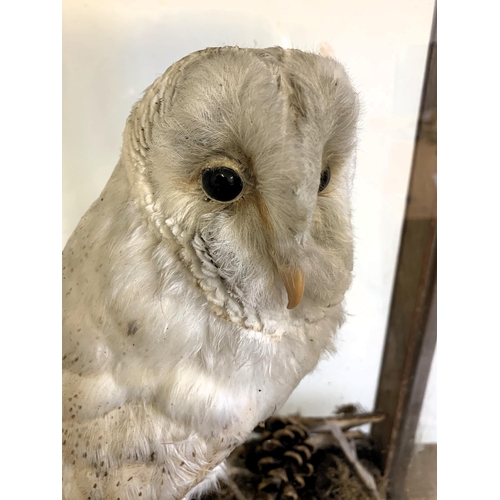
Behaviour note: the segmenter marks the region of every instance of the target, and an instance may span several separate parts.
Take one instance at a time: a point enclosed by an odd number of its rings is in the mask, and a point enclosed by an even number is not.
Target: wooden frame
[[[436,342],[436,231],[437,225],[436,202],[437,195],[436,184],[437,161],[436,120],[437,114],[436,93],[437,66],[436,15],[434,19],[429,49],[407,204],[392,299],[375,407],[386,415],[384,422],[373,424],[371,435],[381,454],[381,465],[384,472],[386,494],[389,499],[406,500],[406,479],[408,467],[413,454],[415,436]]]

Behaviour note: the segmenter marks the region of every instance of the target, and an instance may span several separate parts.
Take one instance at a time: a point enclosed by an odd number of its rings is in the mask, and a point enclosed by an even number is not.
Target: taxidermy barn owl
[[[127,119],[120,159],[103,192],[83,217],[63,251],[63,496],[68,500],[191,499],[213,482],[230,452],[244,441],[257,424],[279,410],[302,378],[315,368],[321,356],[332,351],[335,334],[343,319],[342,300],[351,280],[353,243],[350,224],[349,185],[354,163],[358,99],[342,66],[333,59],[296,50],[225,47],[197,51],[174,64],[148,88]]]

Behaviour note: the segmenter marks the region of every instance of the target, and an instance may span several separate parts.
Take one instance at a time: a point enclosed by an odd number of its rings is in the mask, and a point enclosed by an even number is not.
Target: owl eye
[[[230,168],[221,166],[204,170],[202,174],[202,185],[205,192],[212,199],[223,202],[228,202],[234,200],[241,192],[243,188],[243,183],[237,172]]]
[[[328,165],[326,169],[322,171],[320,179],[320,183],[319,187],[318,192],[322,192],[328,185],[330,181],[330,168]]]

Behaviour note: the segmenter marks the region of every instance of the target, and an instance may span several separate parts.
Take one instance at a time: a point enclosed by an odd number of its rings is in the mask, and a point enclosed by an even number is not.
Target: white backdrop
[[[125,121],[132,105],[146,88],[175,61],[190,52],[210,46],[229,45],[266,47],[274,45],[326,52],[338,58],[346,67],[360,95],[363,106],[353,200],[356,243],[355,280],[347,296],[348,321],[339,333],[337,357],[321,363],[317,370],[305,379],[291,396],[283,411],[299,411],[306,415],[327,415],[342,403],[357,402],[369,410],[373,407],[398,249],[434,4],[432,0],[258,0],[246,1],[224,0],[63,0],[63,245],[88,207],[100,193],[118,160]],[[435,373],[433,369],[418,436],[423,441],[436,441],[435,422]]]

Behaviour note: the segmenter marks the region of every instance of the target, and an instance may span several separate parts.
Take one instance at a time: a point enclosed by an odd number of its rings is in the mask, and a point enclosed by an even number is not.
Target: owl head
[[[174,64],[148,88],[143,97],[133,108],[126,125],[121,161],[125,164],[134,194],[152,228],[187,268],[215,314],[249,329],[261,331],[267,322],[281,318],[297,322],[318,322],[333,307],[341,302],[351,280],[353,245],[350,223],[349,185],[354,163],[358,106],[358,99],[342,66],[333,59],[296,50],[223,47],[196,52]]]

